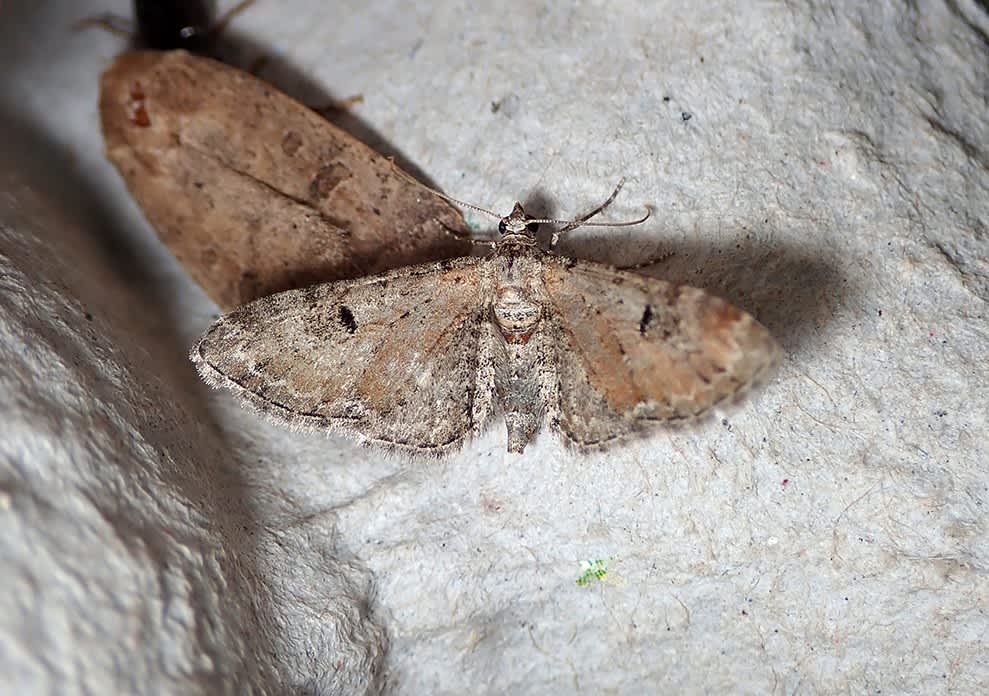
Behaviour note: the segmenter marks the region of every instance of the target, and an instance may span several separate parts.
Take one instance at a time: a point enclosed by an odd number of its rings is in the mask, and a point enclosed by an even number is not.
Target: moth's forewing
[[[651,421],[671,422],[693,419],[748,386],[772,364],[779,349],[768,331],[750,315],[701,290],[613,269],[593,263],[548,259],[544,269],[545,287],[552,306],[550,312],[557,334],[561,431],[577,444],[590,445],[605,442],[633,431],[639,423]]]
[[[346,431],[360,439],[428,451],[448,447],[481,427],[491,411],[491,372],[482,368],[488,346],[484,339],[490,326],[482,299],[481,259],[465,258],[396,271],[382,276],[318,285],[265,297],[221,317],[192,350],[191,357],[207,383],[231,389],[241,399],[278,421],[302,428]]]
[[[102,77],[100,107],[107,157],[117,168],[158,235],[194,278],[220,306],[230,308],[274,292],[336,279],[356,277],[414,263],[469,254],[469,231],[458,211],[397,175],[390,162],[313,111],[252,76],[222,63],[180,51],[140,51],[121,54]]]

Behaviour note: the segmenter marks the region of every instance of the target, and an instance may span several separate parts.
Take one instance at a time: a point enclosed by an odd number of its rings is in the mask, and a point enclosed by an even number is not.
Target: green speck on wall
[[[596,559],[594,560],[585,560],[580,562],[581,574],[575,581],[578,586],[586,586],[595,580],[600,581],[607,575],[607,570],[604,559]]]

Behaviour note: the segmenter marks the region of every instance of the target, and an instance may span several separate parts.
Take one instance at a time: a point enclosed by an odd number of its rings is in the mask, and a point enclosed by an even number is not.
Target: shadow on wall
[[[36,333],[37,354],[25,358],[26,363],[50,355],[54,363],[48,373],[52,385],[24,386],[30,397],[41,403],[44,417],[20,434],[25,447],[42,447],[53,435],[46,422],[62,424],[58,443],[74,452],[68,472],[58,452],[23,463],[42,479],[55,478],[62,484],[56,489],[32,492],[71,517],[74,504],[94,509],[129,555],[135,574],[181,575],[187,585],[174,599],[188,601],[195,620],[230,622],[210,637],[202,635],[193,647],[215,660],[215,672],[202,678],[218,687],[240,673],[247,683],[258,683],[260,676],[252,666],[271,651],[259,641],[237,665],[230,664],[231,648],[223,638],[258,639],[267,634],[255,624],[269,621],[259,574],[252,568],[257,523],[236,452],[245,450],[229,440],[206,407],[205,391],[185,357],[186,345],[172,330],[170,299],[153,289],[148,268],[129,241],[101,211],[95,194],[81,177],[71,177],[73,167],[66,154],[53,148],[42,134],[0,112],[6,144],[4,158],[18,178],[7,177],[3,187],[12,202],[13,217],[0,249],[17,273],[32,280],[25,290],[4,296],[5,317]],[[101,588],[97,567],[79,568],[85,592],[114,591],[141,599],[136,611],[153,611],[142,604],[169,600],[128,585],[127,574]],[[128,648],[154,652],[165,638],[150,627],[138,642],[98,648],[121,654]],[[100,621],[94,596],[94,616],[66,616],[70,622]],[[57,395],[76,392],[80,398],[64,402]],[[202,572],[215,565],[218,578]]]
[[[0,189],[5,193],[0,251],[11,271],[0,304],[5,323],[18,333],[4,339],[29,346],[12,357],[8,374],[21,394],[12,401],[31,405],[18,414],[17,451],[46,453],[13,463],[20,505],[42,505],[55,530],[86,510],[99,522],[81,526],[73,553],[60,553],[57,537],[45,554],[36,547],[24,561],[30,569],[33,557],[60,557],[68,593],[87,597],[86,608],[41,606],[34,609],[57,612],[62,607],[69,624],[116,623],[121,611],[135,612],[143,627],[137,636],[121,636],[120,644],[60,644],[61,649],[109,653],[117,664],[141,664],[173,642],[210,665],[182,678],[218,693],[240,683],[244,690],[281,691],[312,683],[312,693],[325,693],[327,683],[375,684],[385,650],[383,631],[368,614],[369,582],[339,567],[327,542],[306,545],[268,529],[258,515],[254,490],[243,474],[256,466],[250,443],[221,427],[209,409],[208,392],[187,358],[188,342],[176,332],[178,306],[160,282],[140,237],[120,228],[102,206],[95,183],[77,174],[71,155],[0,103],[0,124],[6,136],[0,146]],[[334,644],[309,646],[312,652],[300,658],[284,651],[296,647],[280,633],[288,611],[313,617],[316,627],[333,636],[337,619],[350,629],[347,664],[328,665]],[[273,577],[273,568],[284,568],[289,556],[299,567],[316,568],[329,587],[353,587],[336,599],[317,591],[302,608],[280,603],[295,600],[291,581]],[[188,626],[178,627],[162,614],[161,604],[186,610]],[[130,597],[122,606],[103,607],[103,597]],[[136,576],[157,578],[153,588],[134,585]],[[87,674],[89,678],[112,680],[121,675]],[[103,553],[96,550],[102,536],[110,538]],[[108,577],[104,571],[114,561],[119,570]],[[299,663],[309,660],[309,672],[300,674]],[[55,480],[58,487],[37,484]]]

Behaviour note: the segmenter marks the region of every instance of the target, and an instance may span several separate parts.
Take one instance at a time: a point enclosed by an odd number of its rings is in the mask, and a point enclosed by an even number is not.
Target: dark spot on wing
[[[653,316],[653,311],[651,305],[647,304],[645,307],[643,314],[640,320],[639,330],[641,335],[645,335]]]
[[[129,113],[131,122],[140,127],[149,127],[151,124],[151,119],[146,107],[147,103],[147,97],[140,83],[135,82],[132,87],[130,93]]]
[[[321,167],[310,183],[309,188],[310,199],[316,203],[329,197],[337,186],[342,182],[350,178],[352,174],[348,168],[338,162]]]
[[[342,326],[344,326],[350,334],[355,333],[358,327],[356,320],[351,310],[347,306],[341,305],[339,309],[339,320]]]
[[[283,138],[281,145],[283,153],[289,157],[294,156],[303,144],[301,136],[297,133],[293,131],[289,131]]]

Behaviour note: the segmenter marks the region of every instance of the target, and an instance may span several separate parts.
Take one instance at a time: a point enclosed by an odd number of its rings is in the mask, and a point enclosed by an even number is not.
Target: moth
[[[211,59],[175,49],[171,51],[132,51],[120,55],[102,77],[99,108],[108,159],[114,164],[159,237],[215,302],[228,309],[274,292],[332,280],[362,276],[402,266],[470,253],[469,231],[459,211],[441,199],[423,196],[418,186],[399,174],[390,161],[318,114],[250,74]]]
[[[192,349],[191,358],[206,383],[233,391],[245,404],[292,428],[345,432],[363,442],[426,452],[441,452],[480,432],[498,410],[504,415],[508,452],[521,453],[543,423],[578,447],[592,447],[648,430],[652,425],[692,420],[747,387],[770,367],[778,351],[772,336],[754,317],[699,289],[670,283],[596,263],[551,254],[560,234],[583,224],[615,199],[619,186],[608,200],[591,213],[573,221],[533,219],[519,203],[499,223],[500,237],[489,256],[460,258],[415,266],[369,277],[323,284],[264,297],[219,318]],[[536,242],[538,224],[561,224],[546,252]]]

